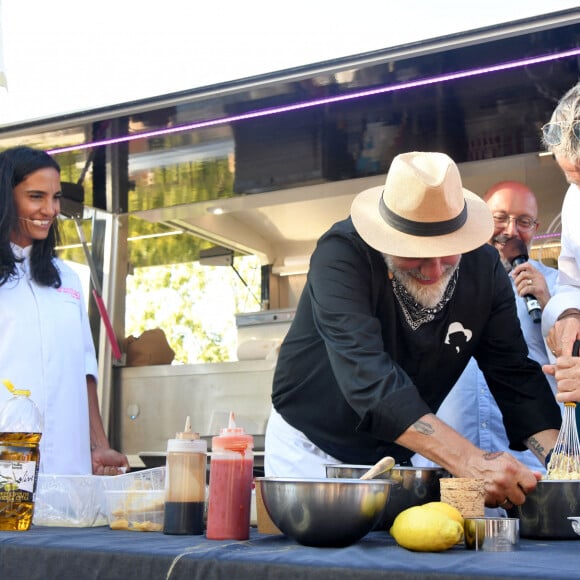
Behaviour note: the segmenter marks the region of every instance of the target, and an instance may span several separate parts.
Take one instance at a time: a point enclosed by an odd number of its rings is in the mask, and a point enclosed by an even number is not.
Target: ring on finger
[[[498,505],[498,507],[505,507],[509,504],[511,504],[510,500],[507,497],[503,502]]]
[[[528,279],[527,282],[528,285],[532,285],[533,283],[531,279]]]

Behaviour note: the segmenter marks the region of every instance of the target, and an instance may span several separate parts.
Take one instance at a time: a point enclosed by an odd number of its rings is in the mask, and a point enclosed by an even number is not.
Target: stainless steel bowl
[[[393,485],[388,504],[382,517],[377,524],[377,529],[389,530],[396,516],[402,511],[410,507],[440,500],[440,478],[450,477],[449,472],[441,468],[436,468],[404,466],[396,466],[381,476],[391,480],[398,485]],[[369,469],[370,465],[335,464],[326,466],[326,477],[339,478],[358,478]]]
[[[355,543],[371,531],[382,516],[389,499],[392,484],[390,480],[380,479],[363,481],[351,479],[313,479],[262,477],[256,479],[256,484],[260,486],[263,502],[270,517],[274,523],[283,533],[304,545],[322,547],[342,547]]]
[[[509,517],[520,517],[520,536],[526,538],[564,540],[580,538],[573,530],[567,516],[575,516],[580,514],[580,481],[562,480],[541,480],[534,491],[527,495],[525,503],[508,510]]]

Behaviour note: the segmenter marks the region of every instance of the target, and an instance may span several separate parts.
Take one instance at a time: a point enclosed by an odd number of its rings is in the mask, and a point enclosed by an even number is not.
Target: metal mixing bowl
[[[403,466],[396,466],[391,470],[386,472],[381,477],[388,478],[398,484],[393,486],[388,504],[382,517],[377,524],[377,529],[389,530],[396,516],[402,511],[410,507],[440,500],[440,490],[439,479],[451,476],[445,469],[438,468]],[[335,464],[326,466],[326,477],[337,478],[359,478],[372,466],[368,465]]]
[[[373,529],[382,516],[389,499],[392,481],[383,479],[370,480],[340,479],[314,479],[261,477],[256,479],[256,485],[260,486],[263,502],[270,517],[274,523],[283,533],[304,545],[323,547],[342,547],[355,543]]]
[[[520,535],[525,538],[563,540],[580,538],[574,531],[567,517],[580,515],[580,480],[541,480],[534,491],[527,495],[525,503],[508,510],[509,517],[520,517]]]

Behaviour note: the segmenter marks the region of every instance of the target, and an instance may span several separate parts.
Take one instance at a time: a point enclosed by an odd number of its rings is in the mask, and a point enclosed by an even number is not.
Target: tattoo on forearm
[[[419,420],[414,423],[413,428],[420,433],[426,435],[431,435],[434,433],[434,429],[432,425],[429,423],[423,420]]]
[[[486,460],[493,460],[497,458],[502,455],[503,455],[504,451],[496,451],[492,452],[488,452],[484,453],[483,458]]]
[[[542,457],[546,457],[546,450],[544,446],[534,437],[530,437],[524,442],[528,448],[538,456]]]

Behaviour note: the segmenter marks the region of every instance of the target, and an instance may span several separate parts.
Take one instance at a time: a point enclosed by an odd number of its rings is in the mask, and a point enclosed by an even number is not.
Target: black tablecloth
[[[202,536],[169,536],[158,533],[115,531],[106,528],[66,528],[34,527],[26,532],[0,532],[0,579],[5,580],[92,579],[129,580],[162,579],[177,580],[248,579],[335,580],[406,579],[475,578],[482,580],[492,578],[549,579],[580,578],[580,541],[542,541],[522,540],[517,551],[500,553],[466,551],[461,545],[441,553],[413,553],[398,546],[387,532],[373,532],[356,544],[345,548],[314,548],[302,546],[283,536],[262,535],[253,529],[249,541],[211,541]]]

